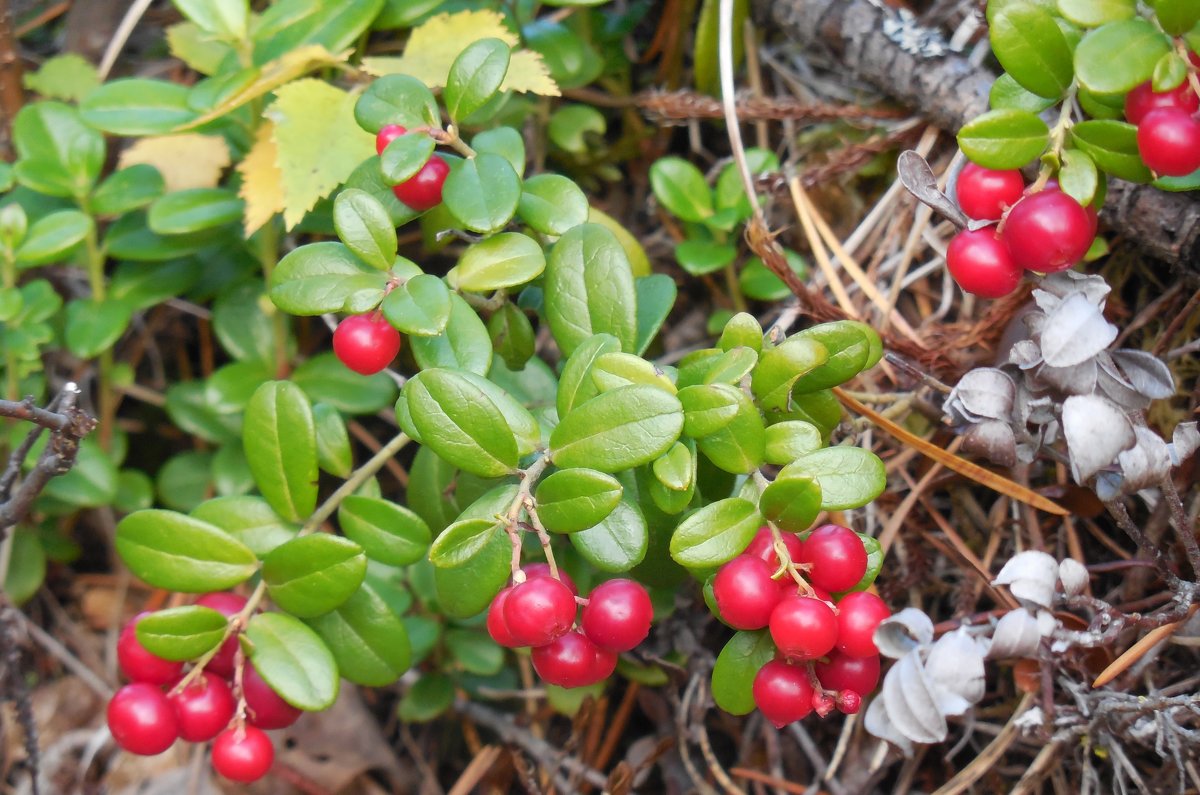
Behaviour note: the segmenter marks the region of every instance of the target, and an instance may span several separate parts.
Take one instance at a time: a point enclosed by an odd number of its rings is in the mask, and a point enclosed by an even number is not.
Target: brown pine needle
[[[876,425],[900,441],[913,447],[932,460],[994,491],[1048,513],[1061,516],[1069,515],[1068,511],[1056,503],[1017,483],[985,468],[950,453],[909,431],[850,396],[843,389],[835,387],[833,391],[842,403],[852,410],[870,420]]]
[[[1121,655],[1102,672],[1097,677],[1092,684],[1093,689],[1102,687],[1123,673],[1153,648],[1168,638],[1200,609],[1200,605],[1193,604],[1189,609],[1187,615],[1181,620],[1164,625],[1149,632]]]
[[[858,320],[861,316],[846,292],[845,288],[831,262],[816,227],[798,180],[794,178],[788,182],[794,205],[806,238],[819,267],[825,276],[839,306],[847,317]]]

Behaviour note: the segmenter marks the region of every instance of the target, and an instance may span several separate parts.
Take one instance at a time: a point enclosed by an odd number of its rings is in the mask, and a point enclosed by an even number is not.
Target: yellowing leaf
[[[334,55],[321,45],[307,45],[294,49],[277,59],[268,62],[260,68],[258,76],[254,81],[199,117],[178,129],[182,130],[191,129],[223,116],[242,105],[267,94],[315,69],[344,62],[350,54],[350,49]]]
[[[119,169],[136,164],[148,164],[155,167],[163,177],[167,193],[194,188],[216,187],[222,172],[231,162],[228,147],[223,137],[190,133],[181,135],[154,136],[142,138],[123,151],[119,159]]]
[[[217,40],[189,20],[169,26],[166,30],[168,48],[171,54],[199,73],[207,75],[215,74],[219,69],[222,62],[232,51],[229,45]]]
[[[270,220],[275,214],[284,211],[284,197],[281,172],[277,163],[278,153],[273,136],[275,127],[269,122],[264,122],[257,131],[255,143],[237,169],[242,177],[242,184],[238,194],[245,201],[244,222],[245,233],[248,237]]]
[[[365,71],[378,76],[403,73],[417,78],[431,87],[444,87],[451,66],[459,54],[473,42],[486,38],[498,38],[514,48],[519,40],[503,23],[503,18],[499,13],[486,10],[439,14],[412,30],[403,57],[369,57],[363,59],[362,66]],[[535,93],[548,96],[559,96],[560,92],[539,54],[529,50],[517,50],[513,54],[506,77],[500,89]]]
[[[277,150],[277,165],[281,175],[285,227],[291,229],[321,199],[327,196],[350,176],[351,172],[366,159],[374,154],[374,137],[360,128],[354,118],[353,109],[357,96],[317,79],[305,79],[292,82],[278,89],[275,102],[265,114],[274,124],[273,140]]]

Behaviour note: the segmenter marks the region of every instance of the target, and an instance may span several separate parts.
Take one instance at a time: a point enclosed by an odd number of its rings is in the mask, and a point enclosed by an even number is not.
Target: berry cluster
[[[1082,259],[1095,239],[1098,215],[1093,207],[1083,207],[1052,180],[1033,191],[1027,191],[1022,175],[1017,170],[997,171],[969,163],[962,170],[956,187],[959,206],[972,219],[999,223],[972,230],[964,228],[950,241],[946,256],[948,270],[963,290],[983,297],[998,298],[1009,294],[1018,286],[1025,270],[1048,273],[1065,270]]]
[[[302,712],[284,701],[262,678],[251,664],[239,662],[237,636],[228,637],[214,656],[209,659],[202,670],[185,673],[182,662],[169,661],[152,654],[136,639],[135,626],[145,613],[126,624],[119,637],[117,650],[120,669],[131,682],[115,692],[107,707],[107,725],[117,745],[128,752],[143,755],[158,755],[172,746],[177,739],[200,743],[213,741],[212,765],[219,774],[235,782],[250,783],[265,776],[274,761],[274,746],[263,729],[277,729],[292,725]],[[203,595],[195,604],[215,610],[229,618],[246,608],[246,598],[225,592]]]
[[[1200,120],[1196,117],[1200,108],[1200,99],[1188,79],[1177,87],[1166,92],[1155,92],[1150,82],[1143,83],[1129,92],[1125,104],[1125,116],[1130,123],[1137,126],[1137,143],[1140,156],[1147,166],[1158,175],[1179,177],[1188,175],[1200,168]]]
[[[490,605],[487,617],[488,632],[496,643],[509,648],[532,647],[532,663],[539,676],[548,683],[568,688],[590,685],[607,678],[615,669],[618,654],[634,649],[649,633],[653,610],[649,595],[643,585],[628,579],[608,580],[595,587],[586,599],[579,599],[577,587],[563,571],[553,577],[547,564],[528,564],[522,570],[524,579],[500,591]],[[584,604],[578,626],[576,622],[577,602]]]
[[[873,638],[874,629],[891,613],[878,595],[852,590],[865,576],[869,562],[862,540],[850,529],[830,524],[815,529],[804,539],[783,533],[777,543],[771,530],[764,527],[741,555],[721,567],[712,580],[713,597],[721,620],[740,631],[768,628],[777,650],[776,658],[760,668],[753,682],[753,695],[756,706],[777,728],[816,712],[823,718],[835,708],[849,715],[859,711],[863,695],[873,690],[879,680],[880,662]]]
[[[442,188],[449,171],[446,161],[436,156],[431,156],[416,174],[392,188],[395,197],[412,209],[422,213],[442,203]],[[376,135],[376,151],[381,155],[390,143],[408,132],[406,128],[397,124],[385,125]]]

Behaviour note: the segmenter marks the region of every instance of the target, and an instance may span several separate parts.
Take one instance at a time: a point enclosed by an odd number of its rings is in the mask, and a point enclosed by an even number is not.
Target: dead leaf
[[[1106,320],[1098,307],[1091,303],[1082,293],[1072,293],[1047,315],[1041,330],[1040,345],[1044,361],[1052,367],[1068,367],[1079,364],[1095,356],[1108,347],[1117,337],[1117,328]]]
[[[1066,441],[1073,474],[1077,482],[1082,485],[1101,469],[1114,464],[1119,453],[1132,447],[1136,440],[1132,426],[1122,411],[1110,401],[1097,395],[1073,395],[1064,401],[1062,411],[1063,430]]]
[[[1006,563],[993,581],[992,585],[1007,585],[1014,596],[1025,603],[1040,607],[1051,607],[1054,594],[1054,587],[1058,577],[1058,563],[1050,554],[1037,550],[1027,550],[1014,556]]]

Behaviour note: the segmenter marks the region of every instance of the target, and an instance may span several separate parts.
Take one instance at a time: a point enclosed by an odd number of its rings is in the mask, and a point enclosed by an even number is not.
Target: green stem
[[[457,127],[450,123],[442,135],[434,136],[439,143],[449,146],[468,159],[472,159],[477,155],[476,151],[464,142],[459,135]]]
[[[273,269],[277,263],[278,245],[278,228],[272,218],[259,232],[256,243],[257,255],[263,271],[264,283],[269,290]],[[287,378],[289,367],[287,348],[287,317],[272,304],[270,308],[271,314],[276,378]]]
[[[728,291],[732,300],[735,311],[740,313],[747,311],[747,305],[741,291],[736,272],[732,263],[724,267],[724,275]]]
[[[5,358],[6,398],[11,401],[15,401],[19,399],[20,386],[19,382],[18,365],[15,354],[7,347],[4,354]],[[16,271],[15,256],[10,252],[6,252],[6,256],[0,262],[0,278],[5,289],[16,289]]]
[[[102,448],[107,451],[111,445],[112,433],[117,404],[115,391],[112,386],[113,355],[110,348],[100,353],[98,360],[98,379],[97,396],[99,419],[98,440]],[[100,303],[105,302],[107,295],[107,287],[104,269],[106,253],[98,242],[96,225],[94,219],[85,238],[85,249],[87,273],[93,301]],[[79,208],[85,213],[91,215],[89,202],[86,196],[78,199]]]
[[[1072,108],[1077,91],[1077,84],[1073,83],[1067,94],[1063,99],[1058,119],[1055,125],[1050,131],[1049,142],[1049,152],[1054,155],[1053,159],[1061,163],[1061,155],[1066,137],[1066,134],[1073,124],[1071,117]],[[1055,168],[1043,155],[1043,162],[1036,180],[1028,191],[1034,193],[1041,191],[1055,172]]]

